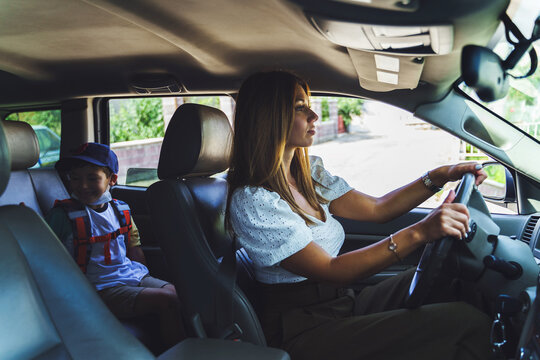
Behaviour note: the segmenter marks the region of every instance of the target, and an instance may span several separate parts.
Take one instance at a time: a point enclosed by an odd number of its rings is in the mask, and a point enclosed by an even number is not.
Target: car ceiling
[[[439,100],[459,76],[459,61],[462,47],[467,44],[487,44],[498,26],[498,18],[508,5],[508,0],[406,0],[416,2],[417,8],[413,11],[376,7],[389,1],[372,0],[372,4],[334,1],[268,0],[203,1],[145,0],[118,1],[110,0],[26,0],[22,1],[3,1],[0,16],[0,107],[6,108],[25,105],[50,103],[74,98],[133,94],[132,79],[138,74],[168,74],[178,80],[186,93],[234,93],[247,75],[258,70],[281,69],[291,70],[308,80],[314,92],[331,92],[379,99],[411,110],[419,104]],[[351,49],[332,43],[313,26],[309,19],[312,15],[369,24],[392,25],[452,25],[454,38],[451,52],[445,55],[426,56],[418,85],[412,89],[389,90],[374,83],[368,89],[360,85],[363,79],[357,68],[373,60],[373,52]]]

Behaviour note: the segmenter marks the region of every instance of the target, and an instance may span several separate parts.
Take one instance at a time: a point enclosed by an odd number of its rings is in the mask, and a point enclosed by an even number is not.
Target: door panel
[[[433,210],[424,208],[416,208],[408,213],[389,222],[381,224],[357,221],[338,217],[336,218],[343,226],[346,234],[345,241],[341,253],[352,251],[372,244],[394,233],[423,219],[423,218]],[[391,266],[380,273],[369,278],[361,280],[356,284],[359,286],[376,283],[416,265],[420,258],[423,248],[421,248],[411,254],[403,259],[403,264],[396,264]],[[528,216],[499,214],[492,214],[494,221],[498,224],[501,229],[501,234],[509,236],[514,235],[518,237],[528,218]]]
[[[514,236],[519,237],[523,228],[524,228],[525,224],[528,219],[528,216],[520,215],[493,214],[491,215],[494,220],[501,229],[501,234],[509,236]]]
[[[139,229],[143,251],[144,251],[148,266],[153,276],[171,281],[163,253],[154,232],[148,211],[145,196],[146,187],[116,186],[111,190],[113,197],[127,202],[131,206],[133,219]],[[423,219],[432,210],[425,208],[416,208],[408,213],[389,222],[381,224],[356,221],[339,217],[335,218],[344,226],[346,236],[344,245],[341,252],[346,252],[365,247]],[[395,264],[378,274],[359,282],[358,286],[376,283],[414,266],[418,263],[423,249],[421,248],[403,259],[403,264]],[[517,215],[491,214],[495,221],[501,227],[501,234],[519,236],[528,218],[527,216]]]
[[[431,209],[415,209],[410,212],[389,222],[380,224],[376,223],[356,221],[348,219],[337,217],[337,219],[343,226],[346,234],[344,246],[342,248],[342,252],[347,252],[367,246],[376,242],[410,225],[419,221],[429,213]],[[371,277],[359,281],[356,285],[359,287],[376,283],[393,276],[416,265],[420,258],[423,249],[419,249],[403,259],[403,264],[395,264],[381,272]]]

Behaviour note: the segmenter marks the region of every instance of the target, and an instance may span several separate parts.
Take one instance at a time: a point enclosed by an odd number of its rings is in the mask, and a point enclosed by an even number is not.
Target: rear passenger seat
[[[0,358],[38,359],[156,359],[149,351],[127,331],[107,309],[54,234],[36,214],[43,216],[52,208],[55,199],[67,198],[69,194],[55,169],[27,169],[36,163],[39,155],[39,148],[36,136],[30,125],[20,122],[0,121],[0,247],[0,272],[5,275],[0,280],[0,319]],[[191,338],[183,341],[160,355],[157,359],[244,360],[255,358],[259,360],[285,360],[290,359],[284,352],[247,343],[212,339],[197,339]],[[11,174],[7,163],[11,156]],[[22,203],[26,206],[11,206]]]
[[[2,121],[6,135],[12,161],[11,166],[11,173],[6,190],[0,197],[0,205],[18,205],[22,204],[30,208],[43,218],[51,210],[56,199],[65,199],[71,197],[55,168],[40,168],[30,169],[38,160],[40,150],[36,134],[31,126],[25,122],[15,121]],[[123,320],[122,322],[125,328],[156,354],[160,354],[167,349],[158,336],[158,320],[153,316],[149,315],[143,317]]]
[[[27,123],[16,121],[3,121],[4,129],[6,136],[12,159],[11,170],[11,175],[5,192],[0,197],[0,205],[19,204],[21,203],[37,212],[43,218],[53,206],[56,199],[64,199],[69,198],[69,194],[57,172],[54,168],[43,168],[29,169],[38,161],[39,155],[39,145],[33,128]]]

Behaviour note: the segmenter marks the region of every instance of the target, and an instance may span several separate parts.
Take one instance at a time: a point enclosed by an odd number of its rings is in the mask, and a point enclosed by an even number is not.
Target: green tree
[[[495,104],[500,103],[499,108],[497,105],[485,104],[489,108],[493,109],[508,121],[513,123],[524,130],[529,132],[529,134],[540,140],[540,105],[538,101],[538,95],[540,91],[540,71],[537,70],[534,74],[526,78],[520,79],[515,79],[510,78],[510,84],[511,86],[505,99],[492,103]],[[530,68],[530,60],[528,56],[524,56],[518,63],[516,67],[508,72],[515,76],[520,76],[527,73]],[[509,45],[504,43],[494,50],[505,59],[507,53],[513,48]],[[537,53],[540,51],[540,46],[535,45]]]
[[[138,99],[130,99],[112,100],[110,108],[111,143],[123,141],[135,140],[158,137],[164,137],[163,107],[161,98],[140,98]]]
[[[45,110],[43,111],[36,111],[13,113],[9,114],[6,118],[6,120],[17,121],[23,121],[28,123],[31,125],[41,125],[45,126],[49,128],[53,131],[59,136],[61,132],[61,110]]]
[[[505,171],[503,166],[498,164],[493,166],[494,165],[484,167],[484,170],[487,174],[489,179],[498,182],[502,184],[506,184],[506,176]]]
[[[329,110],[329,106],[328,99],[326,98],[322,98],[321,103],[321,121],[324,122],[329,120],[330,116]]]
[[[184,103],[195,103],[208,106],[214,107],[219,109],[220,107],[220,98],[216,96],[212,97],[204,96],[200,96],[202,97],[185,97],[184,99]]]
[[[362,99],[352,98],[338,98],[338,115],[341,115],[343,119],[345,125],[348,126],[352,119],[352,115],[361,115],[362,111],[363,101]]]

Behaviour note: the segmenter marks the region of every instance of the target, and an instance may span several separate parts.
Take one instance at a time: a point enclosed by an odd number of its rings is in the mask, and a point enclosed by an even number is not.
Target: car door
[[[361,111],[352,118],[348,132],[340,133],[333,139],[327,139],[316,144],[310,149],[311,153],[324,159],[325,166],[331,173],[342,177],[357,190],[373,196],[381,196],[412,181],[418,180],[424,172],[446,164],[451,164],[466,161],[476,161],[482,163],[491,159],[487,155],[477,148],[438,127],[432,125],[407,112],[379,102],[364,101]],[[451,189],[455,188],[458,182],[446,184],[443,190],[416,208],[387,223],[380,224],[337,218],[345,229],[346,237],[342,252],[346,252],[367,246],[421,220],[443,201]],[[519,215],[514,198],[514,203],[494,202],[488,204],[492,217],[501,230],[501,234],[521,239],[524,227],[529,219],[529,215]],[[368,279],[361,279],[360,284],[377,282],[412,267],[417,264],[423,249],[419,249],[404,259],[402,264],[396,264]],[[323,118],[321,126],[327,126],[327,120]],[[442,102],[441,109],[449,105]],[[451,113],[452,109],[446,109]]]
[[[312,97],[312,106],[319,116],[316,144],[310,149],[310,153],[321,157],[326,167],[331,173],[342,177],[356,189],[370,195],[379,196],[407,183],[418,179],[424,172],[441,165],[473,160],[483,162],[489,159],[484,153],[440,128],[421,120],[410,113],[382,103],[358,100],[356,104],[352,104],[349,98],[345,104],[340,97]],[[125,117],[130,116],[136,119],[144,119],[145,114],[138,114],[135,103],[130,104],[135,110],[122,110],[122,105],[112,99],[109,103],[111,136],[111,146],[119,156],[120,164],[119,184],[113,188],[113,196],[129,203],[132,209],[134,220],[140,230],[144,249],[149,266],[158,277],[167,278],[168,271],[146,207],[145,190],[148,185],[157,180],[157,167],[161,137],[147,133],[148,138],[119,141],[114,139],[126,140],[116,133],[115,121],[124,128],[127,122],[141,123]],[[387,223],[379,224],[338,218],[345,230],[346,237],[342,252],[350,251],[370,245],[401,229],[420,221],[444,200],[450,190],[458,184],[453,183],[418,207]],[[528,217],[508,208],[503,204],[489,206],[493,217],[503,234],[520,238]],[[396,264],[368,279],[361,279],[360,284],[377,282],[414,266],[418,263],[422,248],[403,259],[403,264]],[[172,115],[179,101],[172,102],[169,97],[156,102],[162,109],[152,113],[166,126],[165,117]],[[214,98],[208,97],[202,101],[222,107]],[[232,106],[228,102],[223,108],[232,119]],[[343,115],[351,115],[346,127]],[[155,120],[145,120],[156,128]],[[448,106],[443,102],[440,107]],[[167,110],[167,104],[173,105]],[[145,130],[136,130],[142,134]]]

